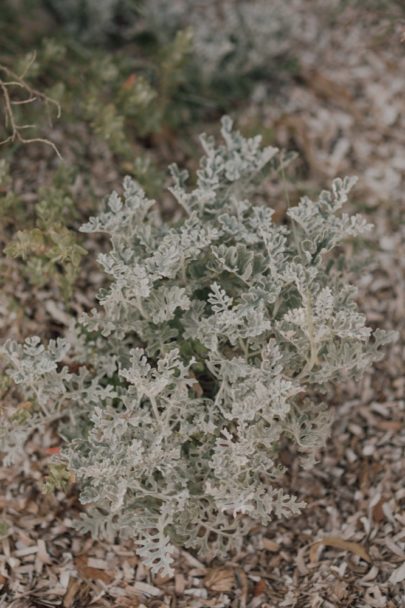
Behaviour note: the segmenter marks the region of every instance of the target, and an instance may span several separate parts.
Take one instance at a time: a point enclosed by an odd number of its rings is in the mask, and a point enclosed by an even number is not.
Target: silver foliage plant
[[[205,77],[209,79],[216,74],[236,76],[268,65],[290,49],[292,29],[299,29],[303,22],[296,0],[289,4],[282,0],[251,0],[247,3],[243,0],[226,0],[222,3],[215,0],[147,0],[141,7],[140,11],[146,23],[159,37],[164,39],[178,29],[188,27],[192,28],[194,49],[198,65]]]
[[[272,516],[287,517],[299,512],[304,503],[285,493],[278,481],[284,470],[278,459],[281,444],[291,442],[304,466],[311,466],[330,432],[331,412],[312,395],[344,375],[356,376],[382,356],[380,347],[394,337],[386,331],[371,332],[355,303],[356,290],[338,268],[334,249],[348,237],[354,237],[372,228],[361,217],[340,212],[356,179],[338,179],[314,201],[306,197],[288,211],[286,223],[273,223],[273,210],[264,204],[253,204],[247,199],[266,166],[277,166],[277,148],[262,148],[260,137],[245,139],[226,116],[222,121],[223,145],[216,145],[211,137],[201,136],[204,153],[193,187],[187,187],[187,172],[172,166],[172,193],[184,212],[182,220],[163,221],[158,207],[131,178],[125,178],[123,196],[112,193],[106,210],[83,226],[83,233],[104,232],[111,237],[111,250],[98,256],[111,285],[99,293],[100,307],[84,317],[72,333],[71,347],[63,338],[43,345],[37,336],[20,345],[9,340],[2,349],[12,379],[22,386],[33,406],[19,421],[14,417],[3,423],[2,450],[9,449],[8,459],[38,425],[60,418],[60,433],[64,440],[61,458],[75,476],[81,490],[81,501],[89,505],[80,525],[97,537],[135,537],[140,557],[152,570],[172,574],[173,547],[180,544],[210,557],[225,555],[231,548],[239,547],[252,521],[266,525]]]

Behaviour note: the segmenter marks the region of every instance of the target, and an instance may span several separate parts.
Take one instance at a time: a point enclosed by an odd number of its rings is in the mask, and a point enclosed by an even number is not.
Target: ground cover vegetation
[[[245,97],[254,84],[265,76],[282,73],[283,69],[272,70],[278,58],[287,55],[286,49],[277,49],[277,39],[269,54],[274,60],[269,69],[267,56],[259,62],[258,43],[254,37],[232,40],[240,21],[251,31],[255,30],[260,12],[260,5],[245,13],[237,1],[223,17],[227,30],[227,48],[221,48],[219,31],[207,40],[207,32],[200,31],[202,22],[184,19],[186,14],[193,14],[186,3],[174,20],[169,6],[136,2],[22,2],[5,2],[0,54],[3,121],[0,127],[2,144],[19,145],[32,142],[48,144],[59,157],[61,152],[55,142],[45,136],[50,121],[58,120],[62,140],[71,140],[78,135],[71,132],[71,125],[79,125],[87,131],[79,134],[87,143],[74,149],[74,166],[83,168],[95,139],[103,141],[125,171],[138,179],[150,194],[158,192],[164,179],[165,164],[172,160],[160,152],[151,159],[148,148],[172,147],[175,139],[177,148],[190,156],[187,141],[193,125],[204,120],[218,119],[222,112]],[[65,231],[66,257],[55,252],[53,237],[41,225],[27,214],[27,228],[20,213],[20,222],[14,229],[16,242],[5,251],[24,260],[28,254],[35,259],[43,281],[56,276],[66,295],[74,281],[81,250],[66,227],[74,221],[72,216],[52,228],[55,235]],[[27,12],[26,18],[42,25],[32,31],[21,27],[21,12]],[[252,47],[252,57],[240,79],[240,65],[246,49]],[[265,19],[263,36],[272,34],[273,11]],[[204,22],[217,22],[213,3],[204,17]],[[274,22],[280,31],[287,25],[278,16]],[[207,44],[212,50],[210,58],[202,52]],[[159,21],[165,14],[169,20],[164,28]],[[242,11],[237,22],[234,17],[235,10]],[[177,141],[182,130],[182,144]],[[54,272],[56,262],[61,272]],[[7,190],[13,189],[9,180]],[[18,203],[14,196],[14,210]]]

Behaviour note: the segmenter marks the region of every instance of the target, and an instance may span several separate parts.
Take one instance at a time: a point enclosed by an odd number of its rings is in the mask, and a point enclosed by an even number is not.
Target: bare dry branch
[[[25,77],[35,60],[35,54],[33,54],[28,64],[20,76],[6,66],[0,64],[0,90],[3,103],[4,121],[6,135],[4,139],[0,141],[0,145],[4,145],[11,142],[20,142],[21,144],[38,143],[44,143],[52,148],[59,158],[62,158],[57,146],[51,141],[46,138],[38,137],[26,138],[22,133],[23,130],[34,128],[36,125],[27,124],[19,125],[16,121],[13,106],[24,105],[28,105],[38,100],[45,104],[47,109],[52,105],[56,110],[58,119],[61,114],[61,108],[58,102],[40,91],[34,88],[26,82]],[[21,89],[27,94],[27,98],[23,99],[12,99],[12,89],[16,87]],[[2,79],[1,72],[4,76]]]

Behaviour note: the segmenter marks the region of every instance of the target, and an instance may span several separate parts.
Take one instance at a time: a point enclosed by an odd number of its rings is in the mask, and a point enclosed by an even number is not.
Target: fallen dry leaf
[[[396,584],[400,583],[405,580],[405,561],[404,563],[392,572],[392,573],[389,580],[391,583]]]
[[[241,608],[245,608],[247,602],[249,587],[248,579],[246,574],[242,568],[238,568],[237,573],[238,585],[240,589],[240,604]]]
[[[140,605],[140,600],[135,596],[133,597],[123,597],[118,599],[114,605],[113,608],[138,608],[141,604]]]
[[[254,597],[257,597],[265,593],[267,586],[266,582],[264,579],[260,579],[255,586],[253,593]]]
[[[369,555],[362,545],[358,543],[350,541],[345,540],[338,537],[332,536],[328,536],[314,543],[311,548],[310,557],[312,557],[311,561],[317,561],[316,552],[314,548],[318,549],[322,545],[331,547],[351,552],[357,555],[362,559],[370,563],[371,559]]]
[[[105,571],[98,568],[89,567],[87,564],[87,557],[83,555],[76,557],[74,561],[78,574],[85,579],[100,580],[107,584],[111,583],[114,578],[112,575]]]
[[[379,523],[385,519],[385,515],[384,512],[383,507],[385,503],[386,502],[384,497],[381,497],[379,501],[373,506],[372,511],[372,516],[373,520],[377,523]]]
[[[346,583],[343,582],[345,581],[337,581],[333,584],[332,589],[332,591],[338,600],[343,600],[346,596],[347,598],[347,587]]]
[[[155,586],[145,582],[141,581],[136,581],[133,587],[128,587],[128,589],[133,589],[137,593],[145,596],[158,597],[163,594],[161,590]]]
[[[80,587],[80,582],[76,579],[70,577],[66,593],[63,599],[63,608],[71,608],[75,600],[75,598]]]
[[[204,583],[205,587],[213,591],[226,592],[231,590],[235,583],[234,571],[229,568],[215,568],[210,570],[204,579]]]
[[[395,421],[381,420],[376,423],[377,428],[378,428],[385,431],[389,431],[396,432],[401,430],[403,425],[401,421]]]
[[[262,541],[262,545],[265,550],[271,552],[278,552],[280,549],[280,545],[277,543],[267,538],[263,538]]]

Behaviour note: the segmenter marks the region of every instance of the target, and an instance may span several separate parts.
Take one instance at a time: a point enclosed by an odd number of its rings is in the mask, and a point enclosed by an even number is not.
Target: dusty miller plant
[[[265,204],[252,204],[247,197],[266,166],[277,166],[277,148],[261,148],[259,136],[248,140],[232,128],[231,119],[222,119],[223,144],[218,146],[211,137],[201,136],[204,153],[193,187],[187,187],[187,172],[172,166],[172,193],[183,211],[183,220],[163,221],[158,207],[133,180],[125,178],[123,196],[112,193],[105,211],[82,227],[83,233],[104,232],[111,237],[111,250],[98,256],[111,284],[98,295],[101,307],[85,315],[71,336],[71,346],[62,338],[44,345],[37,336],[20,345],[9,340],[2,349],[12,379],[24,388],[28,404],[4,423],[3,446],[10,460],[32,430],[51,420],[60,419],[60,433],[64,441],[60,460],[75,477],[81,489],[81,501],[90,504],[80,526],[95,535],[135,537],[140,557],[154,570],[171,574],[173,545],[183,545],[203,555],[222,555],[240,544],[252,521],[267,524],[272,516],[287,517],[298,513],[304,504],[284,492],[278,481],[283,469],[278,459],[280,444],[290,442],[304,465],[312,466],[317,450],[326,443],[332,418],[326,406],[310,396],[342,376],[357,376],[381,355],[380,347],[393,337],[390,333],[369,330],[355,303],[356,291],[336,265],[334,250],[342,241],[371,229],[361,217],[340,213],[355,179],[338,179],[314,201],[306,197],[288,211],[286,223],[273,223],[273,210]]]
[[[191,0],[149,0],[144,2],[140,11],[144,18],[145,25],[161,40],[171,35],[180,28],[190,27],[193,32],[193,45],[196,66],[204,80],[211,81],[234,80],[256,72],[267,74],[281,70],[282,58],[290,53],[296,34],[302,27],[303,19],[296,2],[289,4],[279,0],[252,0],[248,2],[241,0],[227,0],[221,3],[214,0],[206,0],[202,2]]]

